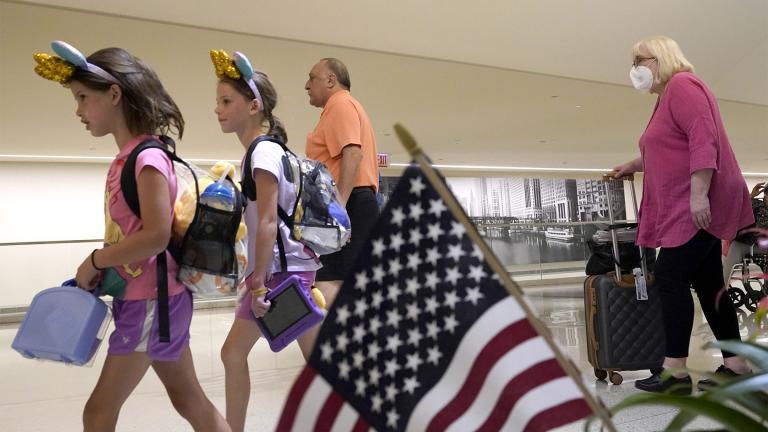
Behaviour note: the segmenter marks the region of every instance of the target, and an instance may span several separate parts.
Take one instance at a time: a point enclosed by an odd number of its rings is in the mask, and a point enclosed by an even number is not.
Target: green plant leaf
[[[708,342],[704,347],[705,349],[714,348],[729,351],[738,355],[751,362],[755,368],[762,372],[768,372],[768,347],[752,342],[734,341],[718,341]]]
[[[726,380],[727,384],[716,387],[702,394],[698,399],[721,403],[731,401],[741,406],[764,419],[768,418],[768,405],[765,400],[768,400],[768,394],[762,393],[762,390],[768,388],[768,373],[763,375],[751,376],[741,378]],[[672,421],[667,427],[671,430],[681,430],[697,416],[697,414],[683,409]]]
[[[768,395],[762,391],[768,388],[768,372],[767,374],[753,375],[732,380],[726,384],[715,388],[706,393],[701,397],[710,400],[724,402],[728,400],[732,400],[746,408],[755,414],[763,418],[768,418]]]
[[[687,410],[681,410],[672,420],[666,427],[667,430],[682,430],[685,426],[696,418],[699,415]]]
[[[667,394],[643,393],[630,396],[612,408],[611,412],[615,414],[630,407],[645,405],[655,405],[672,406],[691,413],[713,419],[734,432],[747,432],[768,431],[766,427],[746,414],[715,401],[687,396],[680,396]]]

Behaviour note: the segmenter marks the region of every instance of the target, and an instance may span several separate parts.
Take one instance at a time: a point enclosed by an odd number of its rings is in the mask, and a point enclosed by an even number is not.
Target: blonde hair
[[[673,39],[665,36],[655,36],[643,39],[634,44],[632,52],[633,61],[635,57],[640,56],[640,47],[644,47],[658,62],[658,79],[661,84],[665,84],[671,79],[673,75],[679,72],[694,72],[694,66],[687,60],[679,46]]]

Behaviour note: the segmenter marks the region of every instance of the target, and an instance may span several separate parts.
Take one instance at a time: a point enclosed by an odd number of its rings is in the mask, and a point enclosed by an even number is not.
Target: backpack
[[[243,201],[242,196],[231,177],[215,179],[212,175],[181,159],[175,152],[175,143],[169,137],[161,136],[143,141],[133,149],[127,158],[120,179],[122,192],[128,206],[137,217],[141,217],[135,173],[136,161],[139,154],[148,148],[160,148],[172,160],[177,180],[177,195],[174,206],[174,216],[172,237],[167,249],[179,265],[178,279],[198,298],[218,297],[234,293],[243,276],[246,264],[246,242],[245,227],[242,221]],[[164,251],[157,255],[158,306],[161,341],[165,330],[167,338],[168,303],[166,255]],[[231,209],[218,208],[205,203],[204,197],[209,190],[229,191],[234,203]]]
[[[260,142],[271,141],[281,146],[285,154],[282,160],[286,179],[296,185],[297,196],[290,215],[278,205],[278,214],[283,223],[288,227],[292,237],[310,249],[317,255],[325,255],[338,251],[348,242],[351,232],[350,220],[345,208],[341,204],[338,197],[339,193],[334,180],[327,168],[320,162],[307,158],[298,156],[289,149],[279,136],[261,135],[250,144],[245,158],[241,186],[244,195],[252,201],[256,199],[256,190],[251,167],[252,152]],[[282,271],[287,271],[287,263],[280,229],[277,230],[277,239]]]

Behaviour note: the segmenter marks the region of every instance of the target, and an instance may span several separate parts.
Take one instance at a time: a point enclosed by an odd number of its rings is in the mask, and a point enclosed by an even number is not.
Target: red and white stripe
[[[569,423],[590,414],[590,410],[576,384],[557,363],[553,352],[526,319],[523,311],[512,296],[493,306],[477,320],[463,338],[447,370],[440,381],[420,400],[410,417],[406,431],[412,432],[426,431],[507,430],[541,430],[542,420],[539,414],[547,412],[546,424],[548,428]]]
[[[310,366],[306,366],[292,388],[276,429],[279,432],[304,432],[310,430],[318,432],[363,432],[371,429],[365,421],[352,406],[345,402],[339,394],[335,392],[324,378],[316,373]]]

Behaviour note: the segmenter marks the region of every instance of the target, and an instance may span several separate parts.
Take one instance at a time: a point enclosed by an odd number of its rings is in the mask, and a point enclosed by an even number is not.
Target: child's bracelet
[[[95,261],[95,252],[99,249],[94,249],[90,255],[90,260],[92,265],[95,269],[99,271],[103,271],[107,269],[105,268],[98,267]]]
[[[252,289],[251,292],[252,296],[255,297],[259,297],[265,295],[268,291],[268,289],[266,288],[261,288],[257,289]]]

